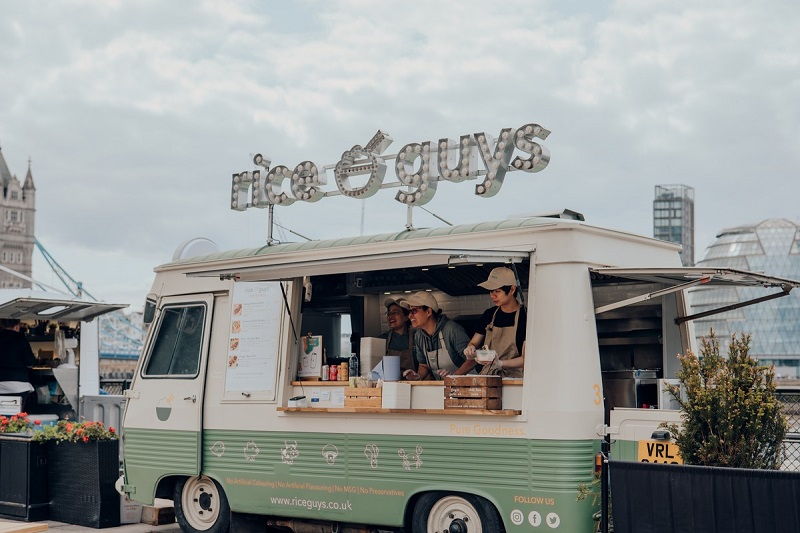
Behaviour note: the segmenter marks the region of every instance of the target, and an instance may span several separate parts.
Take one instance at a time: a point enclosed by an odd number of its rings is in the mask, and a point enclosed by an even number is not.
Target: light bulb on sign
[[[453,182],[460,182],[477,174],[471,169],[472,142],[470,135],[462,135],[458,143],[453,140],[445,138],[439,140],[438,166],[440,174],[445,180]],[[451,150],[455,151],[458,155],[457,161],[454,166],[450,166],[449,159],[449,154]]]
[[[359,145],[355,145],[349,150],[343,153],[334,170],[335,179],[338,188],[343,195],[353,198],[363,199],[373,196],[380,188],[385,175],[386,167],[384,160],[380,156],[366,150]],[[351,177],[359,176],[369,174],[366,185],[359,187],[354,187],[350,182]]]
[[[517,131],[515,135],[515,144],[517,148],[529,154],[530,157],[523,159],[518,156],[513,160],[512,164],[514,168],[529,172],[538,172],[546,168],[549,162],[550,158],[549,150],[533,140],[534,138],[545,139],[551,132],[537,124],[532,123],[521,127]]]
[[[499,139],[492,150],[484,132],[475,133],[474,137],[477,141],[479,151],[487,169],[487,178],[482,185],[476,186],[476,195],[487,197],[494,196],[500,190],[512,156],[514,147],[511,143],[505,142],[501,139],[509,139],[515,137],[515,132],[510,128],[504,128],[500,133]]]
[[[319,186],[324,185],[324,180],[321,180],[316,164],[310,161],[304,161],[296,166],[292,175],[291,184],[291,189],[293,194],[296,199],[308,202],[315,202],[319,200],[325,195]]]
[[[436,192],[437,181],[431,178],[430,171],[430,142],[412,143],[405,146],[399,152],[395,163],[396,173],[401,183],[415,190],[397,192],[395,199],[400,202],[409,205],[423,205],[431,200]],[[420,159],[420,167],[415,173],[413,170],[416,159]]]

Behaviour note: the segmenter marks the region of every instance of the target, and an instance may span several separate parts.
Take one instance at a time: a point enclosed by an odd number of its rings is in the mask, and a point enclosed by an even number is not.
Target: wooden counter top
[[[326,413],[369,414],[411,414],[434,415],[455,415],[478,416],[502,416],[507,417],[514,416],[518,416],[522,414],[521,410],[506,409],[502,410],[460,409],[388,409],[373,407],[343,407],[335,408],[313,407],[278,407],[277,411],[293,413],[310,412]]]
[[[302,380],[300,381],[292,381],[290,385],[297,386],[311,386],[315,387],[320,386],[330,386],[349,387],[349,381],[326,381]],[[443,387],[444,385],[443,381],[400,381],[397,383],[403,383],[415,386],[438,386]],[[502,383],[505,386],[521,386],[523,383],[523,379],[504,379]]]

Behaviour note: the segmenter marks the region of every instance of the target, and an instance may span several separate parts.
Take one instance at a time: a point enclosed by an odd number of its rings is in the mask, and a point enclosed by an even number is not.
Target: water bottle
[[[357,355],[355,353],[351,353],[349,360],[349,376],[356,377],[360,376],[359,360]]]

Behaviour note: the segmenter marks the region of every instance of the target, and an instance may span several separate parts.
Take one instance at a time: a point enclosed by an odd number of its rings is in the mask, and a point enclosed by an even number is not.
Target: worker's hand
[[[503,367],[503,361],[497,357],[495,357],[495,359],[491,362],[490,369],[493,371],[498,371],[502,369]]]
[[[476,351],[476,349],[474,345],[470,344],[468,344],[463,353],[468,358],[474,358]]]
[[[442,377],[445,377],[451,373],[448,370],[444,369],[439,369],[437,372],[438,375]]]
[[[418,373],[413,370],[406,370],[403,375],[404,379],[411,381],[416,381],[420,379],[420,377]]]

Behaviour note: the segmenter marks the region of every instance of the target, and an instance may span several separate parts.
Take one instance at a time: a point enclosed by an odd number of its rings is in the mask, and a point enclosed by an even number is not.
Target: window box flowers
[[[25,412],[10,416],[0,416],[0,515],[5,517],[30,521],[46,520],[48,516],[49,502],[47,491],[47,461],[46,446],[42,443],[32,441],[31,436],[35,421],[29,419]]]

